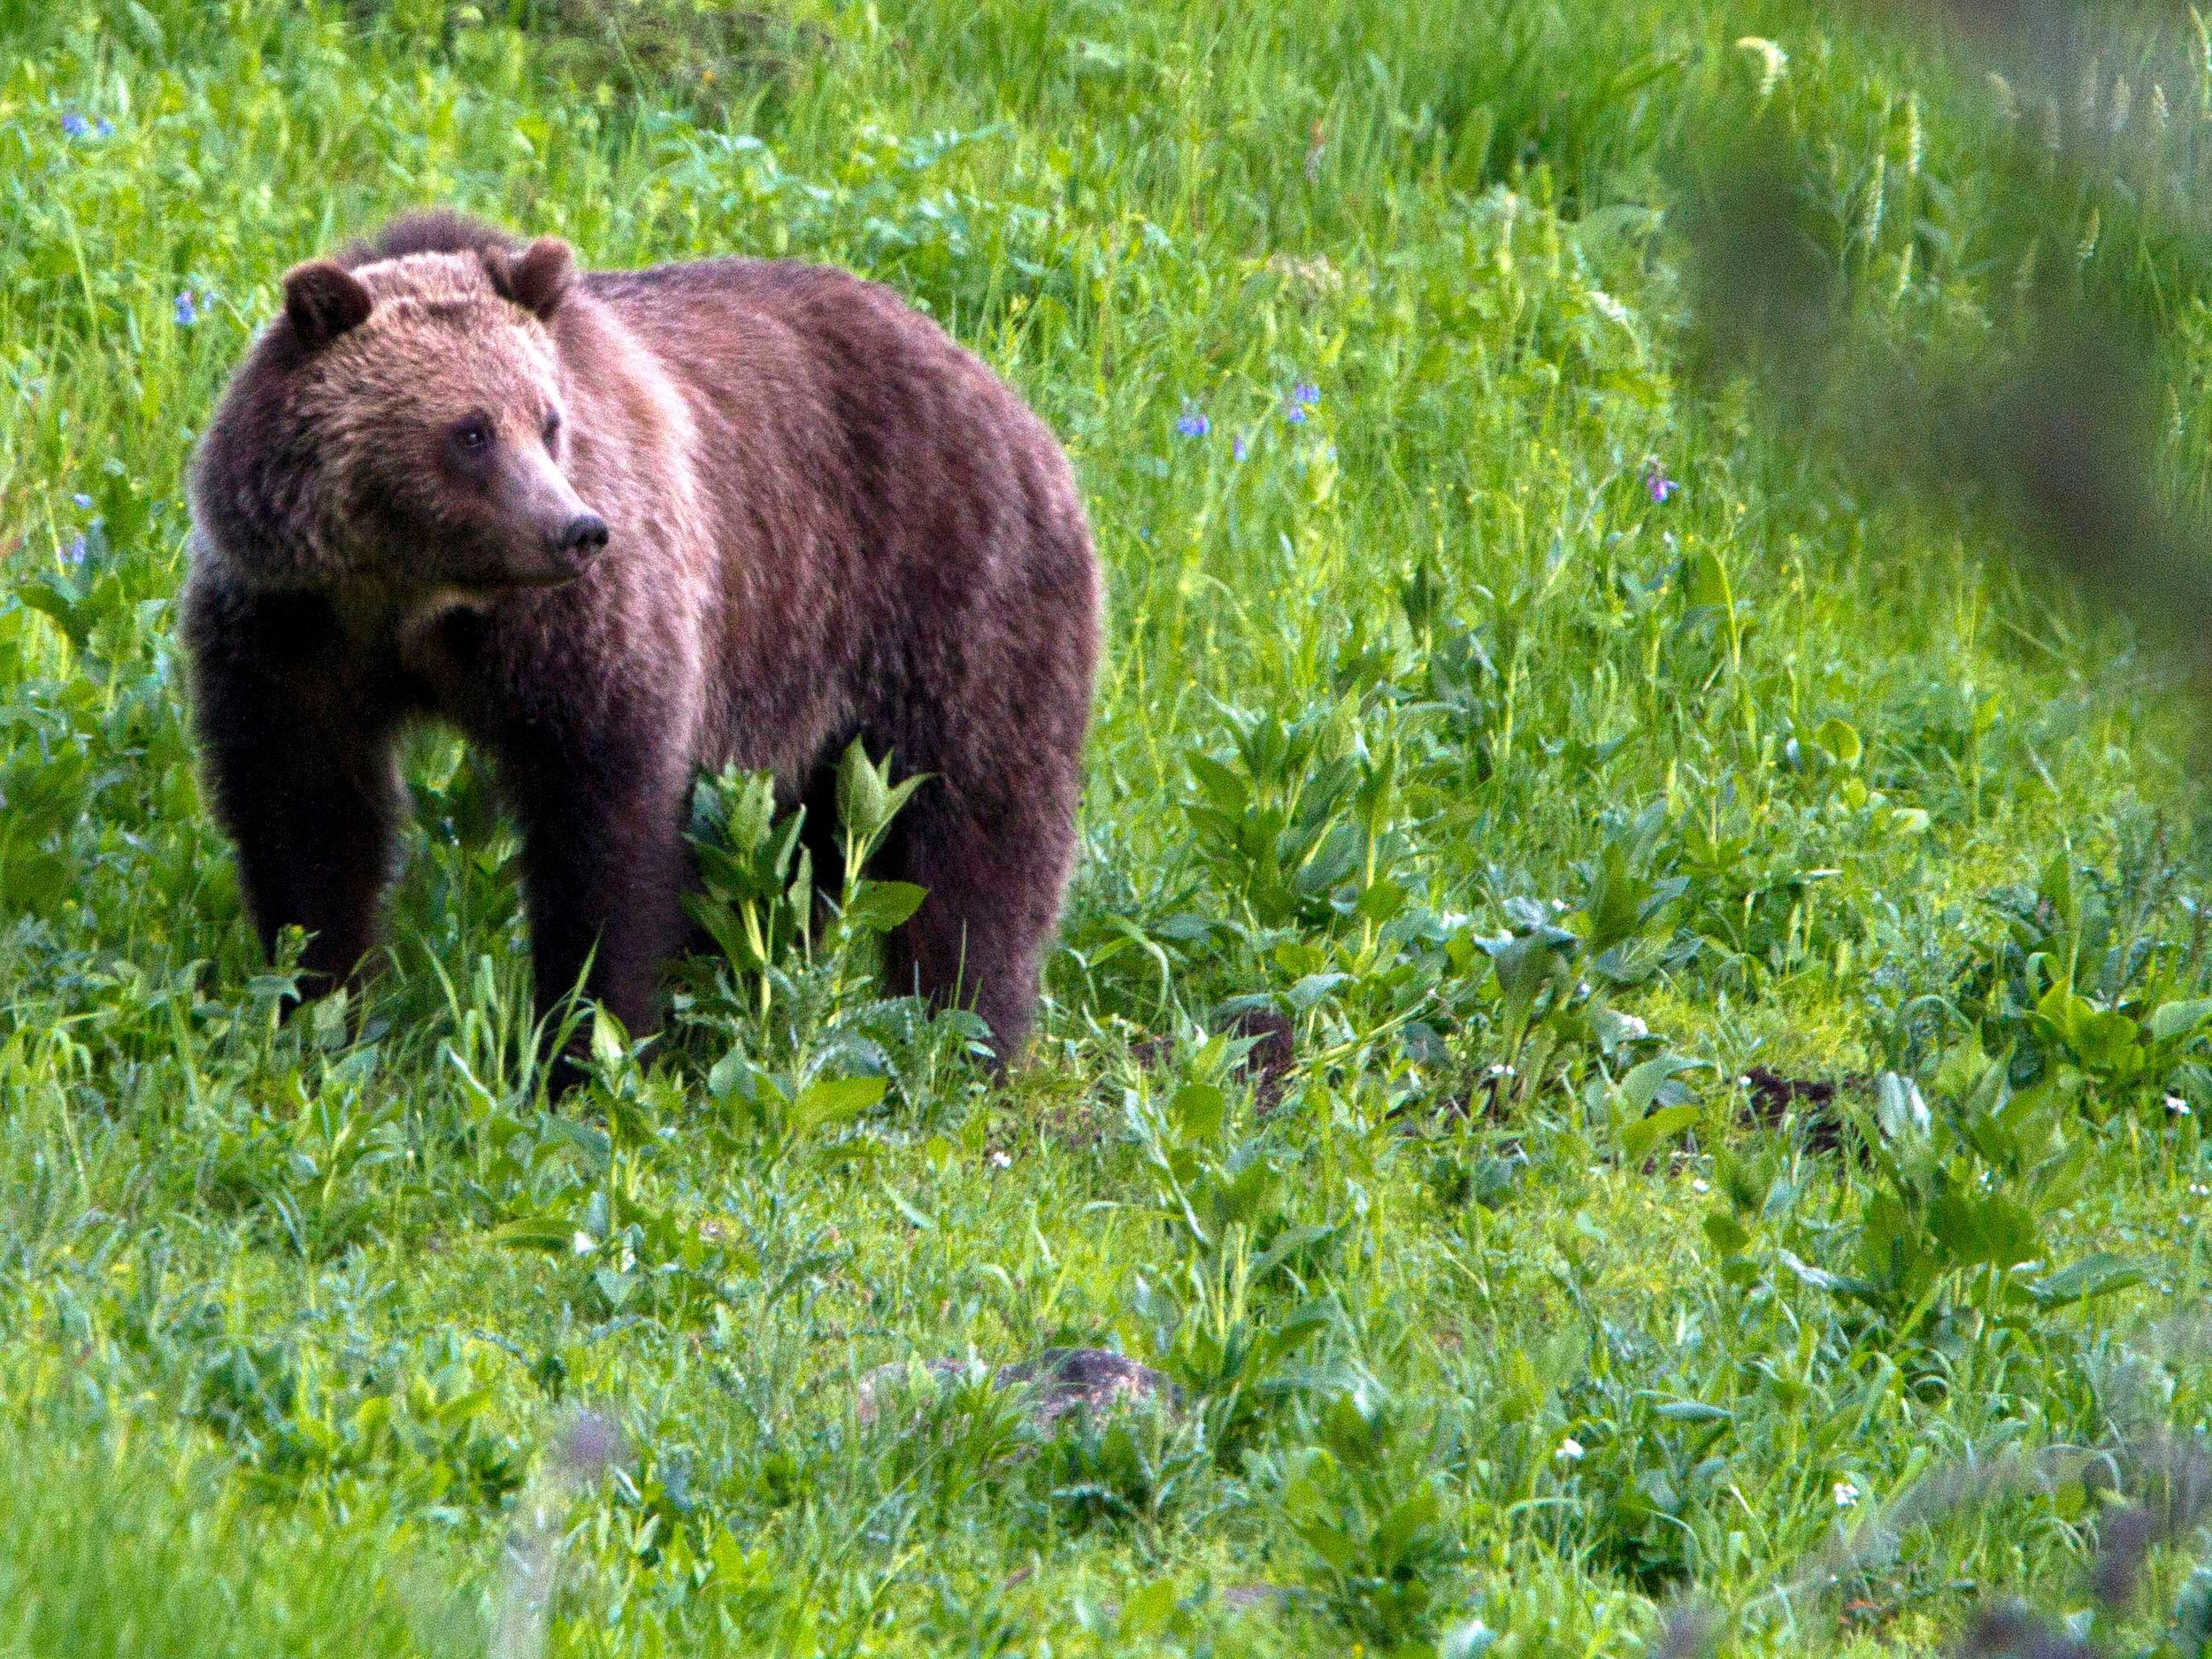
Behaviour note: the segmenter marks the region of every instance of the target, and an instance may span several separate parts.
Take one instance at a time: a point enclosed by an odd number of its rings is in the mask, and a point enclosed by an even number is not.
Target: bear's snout
[[[562,557],[580,565],[604,549],[610,539],[610,530],[605,521],[596,514],[587,511],[571,517],[559,526],[554,535],[554,551]]]

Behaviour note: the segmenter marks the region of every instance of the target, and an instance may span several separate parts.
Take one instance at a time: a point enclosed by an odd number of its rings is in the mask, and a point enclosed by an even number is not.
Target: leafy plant
[[[1450,1578],[1463,1554],[1448,1517],[1443,1481],[1433,1466],[1434,1450],[1415,1430],[1404,1409],[1363,1382],[1335,1392],[1299,1420],[1301,1445],[1258,1461],[1257,1478],[1273,1491],[1286,1524],[1309,1553],[1308,1574],[1329,1612],[1352,1633],[1386,1654],[1414,1651],[1414,1640],[1430,1632],[1446,1600]]]
[[[2068,1092],[2050,1082],[2016,1091],[2006,1064],[1967,1049],[1955,1056],[1939,1089],[1939,1109],[1931,1110],[1916,1082],[1891,1072],[1878,1079],[1875,1107],[1864,1141],[1877,1179],[1858,1217],[1848,1272],[1815,1265],[1785,1247],[1776,1253],[1780,1266],[1809,1286],[1855,1302],[1871,1314],[1889,1338],[1923,1346],[1937,1355],[1958,1352],[1992,1322],[2027,1330],[2049,1310],[2108,1295],[2141,1282],[2139,1270],[2110,1254],[2096,1251],[2055,1269],[2049,1260],[2050,1224],[2080,1197],[2090,1154]],[[1725,1261],[1740,1257],[1751,1240],[1744,1210],[1771,1209],[1772,1198],[1735,1179],[1728,1188],[1736,1213],[1715,1212],[1706,1222],[1708,1238]]]
[[[1369,753],[1350,736],[1348,710],[1319,708],[1288,719],[1272,712],[1224,708],[1230,743],[1223,749],[1194,749],[1187,759],[1198,791],[1187,808],[1202,858],[1259,927],[1329,926],[1348,918],[1386,922],[1404,901],[1404,890],[1386,874],[1396,791],[1396,762],[1391,749]]]

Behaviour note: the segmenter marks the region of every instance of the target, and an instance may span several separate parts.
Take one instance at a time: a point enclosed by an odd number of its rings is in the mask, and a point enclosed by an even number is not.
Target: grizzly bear
[[[246,906],[265,949],[288,925],[305,930],[302,995],[348,982],[373,948],[402,803],[395,740],[411,720],[445,720],[488,755],[518,828],[539,1010],[549,1013],[578,986],[635,1033],[654,1027],[657,970],[686,943],[687,807],[695,773],[732,764],[772,773],[833,873],[833,762],[852,741],[926,780],[895,822],[871,872],[918,884],[928,896],[885,944],[889,987],[979,1013],[1003,1060],[1024,1043],[1073,857],[1080,764],[1098,644],[1100,583],[1084,511],[1065,457],[1047,426],[979,361],[888,290],[829,267],[730,257],[633,271],[582,272],[560,240],[528,242],[450,213],[403,218],[372,242],[289,271],[282,304],[230,381],[197,452],[189,481],[195,530],[180,621],[211,805],[234,842]]]

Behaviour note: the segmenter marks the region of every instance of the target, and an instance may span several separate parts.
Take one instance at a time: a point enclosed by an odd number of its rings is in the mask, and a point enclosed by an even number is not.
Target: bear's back
[[[980,550],[999,542],[1010,525],[1051,525],[1063,549],[1088,560],[1087,538],[1072,477],[1056,438],[1024,402],[981,361],[890,288],[830,266],[728,257],[630,271],[589,272],[580,281],[680,388],[708,434],[718,428],[729,449],[775,450],[868,545],[896,565],[933,566],[949,546]]]

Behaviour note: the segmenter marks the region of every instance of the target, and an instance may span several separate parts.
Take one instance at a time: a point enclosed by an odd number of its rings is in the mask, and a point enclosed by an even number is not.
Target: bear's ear
[[[518,255],[497,250],[486,250],[485,260],[496,292],[542,319],[549,319],[564,299],[574,275],[574,258],[569,245],[557,237],[538,238]]]
[[[330,261],[319,260],[296,266],[282,278],[286,316],[300,344],[309,351],[316,351],[365,320],[373,309],[372,297],[364,285],[348,271]]]

